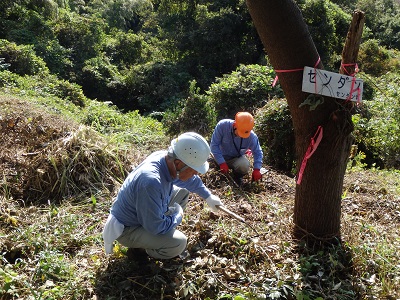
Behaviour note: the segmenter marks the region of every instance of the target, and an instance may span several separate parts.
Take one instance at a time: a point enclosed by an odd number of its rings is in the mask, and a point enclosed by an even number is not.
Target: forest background
[[[264,164],[274,170],[291,177],[295,176],[294,141],[289,111],[279,84],[272,86],[276,74],[268,61],[247,9],[245,1],[138,0],[100,1],[5,0],[0,3],[0,86],[2,95],[21,98],[38,99],[63,115],[95,130],[103,136],[112,135],[120,150],[125,150],[134,144],[140,157],[183,131],[197,131],[209,139],[216,122],[222,118],[232,118],[238,110],[248,110],[256,117],[256,130],[265,154]],[[400,62],[400,1],[388,0],[323,1],[307,0],[297,2],[326,69],[335,72],[339,70],[342,50],[353,11],[359,9],[365,12],[366,17],[356,76],[364,80],[363,104],[357,107],[353,115],[355,143],[351,163],[365,169],[398,171],[400,164],[400,102],[399,98]],[[27,195],[22,188],[10,188],[10,181],[2,180],[3,201],[12,198],[21,198],[27,201],[71,197],[71,189],[52,191],[46,194],[40,189]],[[12,284],[20,281],[4,268],[2,293],[7,297],[13,296]],[[6,115],[1,118],[3,131],[12,127],[10,121],[17,121]],[[13,225],[13,219],[4,211],[4,222]],[[3,259],[11,251],[5,247]],[[95,196],[90,204],[98,203]],[[55,213],[50,205],[50,214]],[[125,174],[118,174],[120,180]]]
[[[280,88],[271,84],[276,74],[269,64],[261,43],[253,26],[244,1],[122,1],[2,1],[0,16],[0,65],[2,85],[26,90],[27,80],[32,79],[35,93],[54,94],[79,105],[84,105],[86,98],[113,104],[122,111],[137,111],[144,116],[151,116],[162,122],[168,134],[172,136],[187,130],[194,130],[208,137],[219,118],[233,117],[238,110],[246,110],[259,115],[257,123],[267,131],[259,134],[267,156],[267,164],[289,173],[293,171],[292,136],[289,113],[285,104],[280,101],[284,96]],[[399,166],[398,120],[397,95],[391,86],[396,86],[399,71],[400,23],[399,18],[400,10],[398,1],[361,1],[297,1],[326,69],[336,72],[340,68],[341,53],[353,10],[360,9],[366,13],[366,24],[359,56],[357,76],[365,81],[364,95],[365,105],[354,115],[356,144],[367,157],[367,164],[390,168]]]

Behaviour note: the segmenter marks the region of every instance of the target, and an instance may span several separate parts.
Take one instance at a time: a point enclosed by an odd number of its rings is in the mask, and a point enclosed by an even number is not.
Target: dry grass
[[[1,115],[2,133],[0,141],[2,145],[0,153],[4,168],[2,174],[5,184],[11,188],[10,192],[14,198],[36,203],[46,201],[50,199],[60,199],[75,196],[81,193],[87,195],[95,194],[105,188],[112,191],[117,181],[122,181],[126,175],[130,166],[124,155],[107,142],[97,133],[88,127],[68,121],[56,114],[43,113],[28,102],[12,98],[3,100],[1,103],[3,114]]]
[[[294,179],[270,170],[259,184],[246,182],[241,190],[213,167],[203,178],[206,185],[222,198],[227,207],[246,219],[247,225],[223,213],[214,214],[207,210],[203,200],[193,195],[180,229],[189,237],[187,257],[165,261],[151,260],[144,266],[125,258],[126,249],[117,244],[114,255],[106,257],[102,248],[101,231],[113,199],[130,164],[137,165],[151,150],[132,149],[134,153],[120,153],[93,131],[17,99],[0,98],[1,143],[0,162],[2,176],[0,190],[0,299],[400,299],[400,260],[397,254],[400,250],[400,182],[398,173],[357,170],[346,174],[342,207],[342,241],[336,245],[306,245],[291,239],[295,186]]]

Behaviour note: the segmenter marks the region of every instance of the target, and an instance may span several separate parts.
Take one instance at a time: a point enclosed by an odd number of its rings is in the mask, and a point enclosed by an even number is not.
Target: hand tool
[[[216,206],[218,209],[226,213],[243,223],[249,227],[259,236],[259,234],[256,229],[246,222],[244,218],[231,211],[224,206],[220,205]]]

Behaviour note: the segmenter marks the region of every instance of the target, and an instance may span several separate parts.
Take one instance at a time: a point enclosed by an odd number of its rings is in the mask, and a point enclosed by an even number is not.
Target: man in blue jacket
[[[106,254],[112,253],[113,243],[116,240],[128,248],[144,249],[149,256],[159,259],[168,259],[178,256],[185,250],[187,243],[187,237],[176,228],[182,221],[183,213],[188,202],[189,192],[193,192],[204,198],[211,209],[215,212],[222,203],[218,196],[212,194],[210,190],[204,185],[198,174],[204,174],[209,168],[207,160],[210,153],[209,145],[203,137],[193,132],[187,132],[172,141],[168,151],[158,151],[153,153],[148,157],[130,173],[123,183],[113,204],[103,231],[103,236]]]
[[[263,154],[257,135],[253,132],[254,122],[253,116],[247,112],[238,112],[235,117],[235,120],[227,119],[220,120],[216,126],[213,133],[210,145],[214,158],[219,165],[221,173],[229,174],[229,169],[233,169],[234,180],[240,185],[242,184],[244,175],[248,174],[250,167],[250,163],[245,155],[250,150],[253,155],[253,165],[252,180],[255,181],[260,180],[262,176],[260,172],[262,164]]]

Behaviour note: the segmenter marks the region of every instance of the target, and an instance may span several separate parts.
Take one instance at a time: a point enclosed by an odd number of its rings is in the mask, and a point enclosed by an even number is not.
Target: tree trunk
[[[319,56],[300,11],[293,0],[247,0],[247,5],[254,24],[262,41],[271,64],[275,68],[288,103],[293,123],[295,138],[297,169],[299,171],[305,154],[320,125],[323,130],[323,136],[321,142],[306,163],[301,183],[296,186],[294,213],[294,234],[295,238],[311,237],[321,239],[340,238],[341,199],[344,177],[352,139],[351,134],[353,127],[350,113],[335,99],[324,96],[324,102],[311,111],[309,106],[299,107],[310,94],[302,92],[302,68],[306,66],[323,69],[323,65],[319,60]],[[278,72],[283,70],[294,70],[289,72]]]

